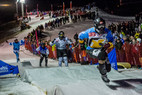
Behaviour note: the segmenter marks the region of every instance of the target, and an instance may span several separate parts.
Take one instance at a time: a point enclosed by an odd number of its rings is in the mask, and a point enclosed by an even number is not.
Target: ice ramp
[[[129,76],[123,75],[112,69],[112,70],[108,75],[108,76],[112,82],[108,85],[105,84],[101,79],[100,73],[99,72],[96,67],[97,66],[92,65],[88,65],[86,66],[79,66],[65,67],[47,68],[41,68],[29,69],[25,69],[25,76],[24,76],[27,81],[32,84],[39,87],[39,88],[45,90],[43,91],[47,91],[47,95],[142,95],[142,79],[137,79],[137,78],[133,76]]]

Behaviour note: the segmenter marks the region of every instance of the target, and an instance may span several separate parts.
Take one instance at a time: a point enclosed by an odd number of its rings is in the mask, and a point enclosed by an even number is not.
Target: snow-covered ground
[[[19,78],[14,75],[8,75],[0,77],[0,95],[46,95],[44,94],[51,95],[142,95],[142,72],[141,70],[133,69],[129,69],[121,70],[121,72],[120,73],[114,70],[111,71],[108,75],[111,81],[110,85],[108,86],[102,81],[99,73],[96,67],[97,66],[81,66],[80,64],[76,63],[71,63],[70,62],[69,67],[58,67],[58,61],[56,60],[49,59],[48,64],[48,68],[44,68],[44,61],[43,63],[43,67],[41,68],[38,67],[39,63],[39,57],[34,55],[28,51],[24,49],[24,46],[21,46],[20,57],[20,61],[22,62],[17,64],[15,56],[12,50],[12,46],[10,46],[5,42],[0,45],[0,60],[2,60],[10,64],[19,66],[20,72],[22,78]],[[63,31],[65,32],[65,36],[72,39],[74,42],[73,37],[75,33],[79,33],[93,26],[93,21],[89,20],[85,20],[87,21],[80,21],[76,23],[72,23],[65,25],[62,26],[51,31],[46,30],[44,31],[49,33],[51,37],[51,40],[58,36],[58,32],[62,30]],[[29,24],[33,27],[29,30],[25,30],[17,35],[12,39],[7,40],[11,43],[16,37],[20,40],[24,38],[25,36],[39,25],[49,21],[50,20],[52,20],[48,17],[47,16],[44,20],[40,20],[40,18],[35,19],[34,17],[33,21]],[[109,15],[101,11],[100,15],[101,15],[107,20],[107,24],[108,24],[114,21],[117,23],[118,21],[116,20],[121,20],[122,18],[123,17]],[[46,41],[50,39],[50,37],[46,37]],[[130,20],[134,18],[128,17],[126,17]]]

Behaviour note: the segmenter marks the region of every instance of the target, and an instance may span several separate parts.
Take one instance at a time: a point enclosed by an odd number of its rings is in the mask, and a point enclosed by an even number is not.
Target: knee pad
[[[62,57],[59,57],[59,66],[62,66]]]
[[[107,71],[106,69],[106,65],[104,64],[99,64],[99,70],[101,74],[102,75],[106,75]]]
[[[110,72],[111,70],[111,64],[106,62],[106,64],[105,62],[107,72]]]
[[[101,60],[106,60],[107,56],[107,53],[105,51],[101,51],[98,55],[98,59]]]
[[[68,61],[67,57],[63,57],[64,62],[66,67],[68,66]]]

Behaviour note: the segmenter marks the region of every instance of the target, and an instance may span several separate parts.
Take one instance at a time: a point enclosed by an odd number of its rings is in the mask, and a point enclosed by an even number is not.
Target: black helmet
[[[18,39],[15,39],[14,42],[17,43],[19,42]]]
[[[105,26],[105,20],[99,17],[95,19],[94,22],[95,31],[101,34],[105,33],[104,32]]]
[[[45,48],[45,43],[41,43],[41,47],[44,48]]]
[[[60,39],[63,39],[64,37],[64,32],[62,31],[60,31],[58,35]]]

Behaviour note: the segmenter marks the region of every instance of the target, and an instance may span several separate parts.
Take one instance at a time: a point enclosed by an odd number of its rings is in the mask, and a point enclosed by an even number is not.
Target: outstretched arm
[[[36,50],[36,51],[40,51],[40,47],[39,46]]]
[[[13,42],[10,42],[9,45],[13,45]]]
[[[47,48],[46,53],[48,56],[49,54],[49,50]]]
[[[51,47],[52,46],[55,44],[56,40],[55,38],[53,41],[49,43]]]

